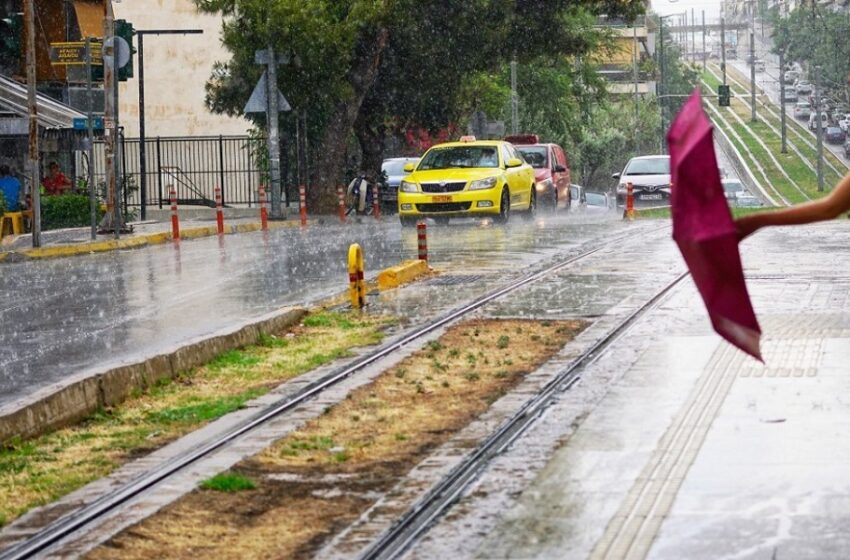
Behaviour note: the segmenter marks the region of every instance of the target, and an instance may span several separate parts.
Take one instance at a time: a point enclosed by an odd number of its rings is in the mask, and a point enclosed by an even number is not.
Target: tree
[[[344,169],[349,141],[354,133],[371,168],[380,163],[385,129],[413,124],[432,130],[454,123],[467,104],[459,96],[464,81],[474,72],[495,71],[514,56],[525,62],[542,55],[582,55],[595,47],[599,34],[592,29],[593,16],[602,13],[631,16],[644,9],[640,0],[592,0],[580,3],[567,0],[344,0],[194,0],[201,10],[224,14],[223,41],[232,58],[218,65],[208,87],[207,103],[213,110],[237,115],[262,71],[253,62],[254,49],[271,44],[278,52],[291,54],[290,62],[279,74],[279,84],[296,109],[307,111],[311,135],[320,139],[314,160],[314,200],[326,210],[334,204],[334,191]],[[284,122],[284,130],[291,130],[293,124]]]

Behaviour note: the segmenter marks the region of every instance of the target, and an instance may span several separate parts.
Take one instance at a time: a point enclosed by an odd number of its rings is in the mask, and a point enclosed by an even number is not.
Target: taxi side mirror
[[[509,168],[513,168],[521,166],[523,162],[518,158],[510,158],[506,163],[506,167]]]
[[[405,172],[410,173],[412,173],[415,169],[415,165],[412,163],[406,163],[403,168]]]

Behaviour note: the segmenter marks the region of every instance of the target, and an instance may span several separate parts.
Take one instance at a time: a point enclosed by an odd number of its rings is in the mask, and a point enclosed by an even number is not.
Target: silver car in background
[[[404,167],[409,163],[414,165],[418,164],[420,158],[416,157],[397,157],[383,160],[381,171],[386,177],[386,184],[381,185],[380,193],[381,209],[382,213],[396,213],[398,210],[398,189],[402,179],[410,174],[404,171]]]
[[[622,173],[614,173],[611,178],[618,179],[616,199],[618,208],[626,205],[627,184],[632,183],[635,206],[670,206],[671,183],[670,160],[670,155],[652,155],[632,158],[626,165]]]

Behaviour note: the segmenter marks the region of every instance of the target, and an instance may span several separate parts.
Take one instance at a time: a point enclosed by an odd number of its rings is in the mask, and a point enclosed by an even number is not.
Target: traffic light
[[[123,38],[130,47],[130,59],[126,66],[118,70],[118,80],[124,82],[134,77],[134,63],[133,56],[137,51],[134,46],[134,42],[135,30],[132,24],[124,20],[115,20],[115,36]],[[104,82],[104,70],[102,65],[98,65],[92,67],[93,82]]]
[[[719,106],[724,107],[730,106],[730,85],[718,85],[718,102]]]
[[[134,77],[134,64],[133,55],[137,52],[134,46],[135,29],[131,23],[124,20],[115,20],[115,35],[124,39],[130,47],[130,58],[128,64],[118,71],[118,77],[119,81],[126,81]]]

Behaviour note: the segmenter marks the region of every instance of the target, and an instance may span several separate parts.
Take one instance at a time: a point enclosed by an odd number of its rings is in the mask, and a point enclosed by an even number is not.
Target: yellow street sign
[[[83,41],[76,42],[63,42],[51,43],[49,52],[52,65],[86,65],[86,43]],[[102,50],[102,43],[98,42],[91,42],[92,65],[103,65]]]

